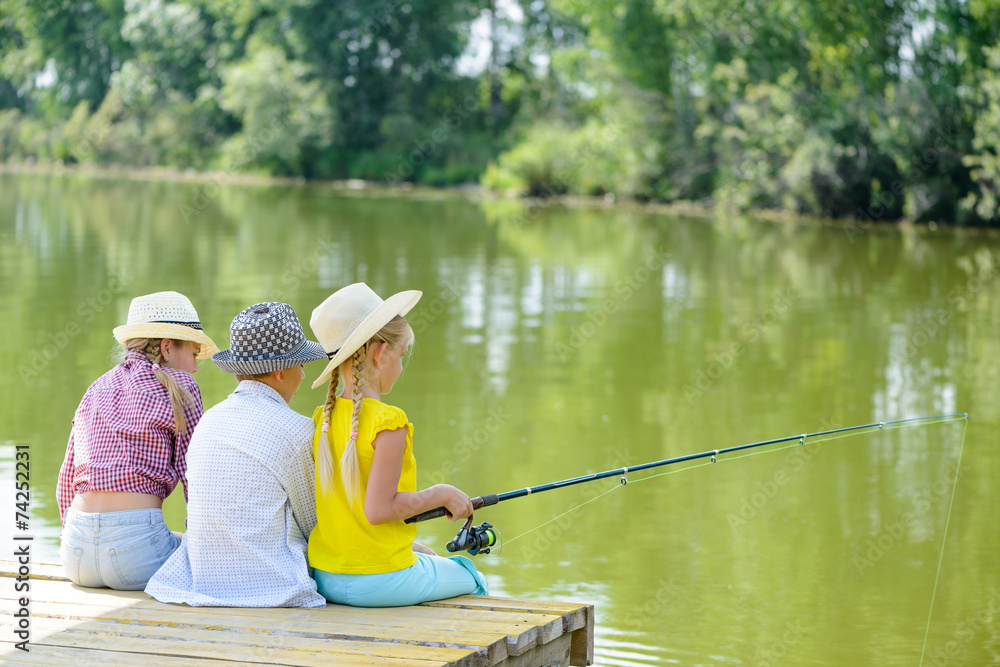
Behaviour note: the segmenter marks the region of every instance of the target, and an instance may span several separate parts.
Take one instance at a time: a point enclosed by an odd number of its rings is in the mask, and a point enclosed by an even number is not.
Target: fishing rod
[[[890,426],[934,420],[956,419],[962,417],[968,420],[968,413],[951,414],[912,418],[833,429],[778,438],[713,450],[599,472],[540,485],[518,489],[503,493],[484,495],[470,499],[474,510],[497,504],[503,501],[620,475],[622,485],[627,483],[629,473],[710,457],[713,464],[720,455],[755,448],[798,440],[798,445],[804,445],[805,439],[867,429],[883,429]],[[447,543],[447,549],[451,552],[466,550],[473,556],[479,553],[487,554],[497,541],[498,532],[490,523],[484,523],[473,528],[471,515],[453,540]],[[448,513],[444,507],[438,507],[405,519],[405,523],[410,524],[444,516]]]

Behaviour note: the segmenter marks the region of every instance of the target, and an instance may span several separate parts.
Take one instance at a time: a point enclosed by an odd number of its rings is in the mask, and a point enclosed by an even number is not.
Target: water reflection
[[[971,413],[928,651],[941,650],[1000,587],[995,522],[1000,328],[998,238],[983,233],[874,230],[852,240],[837,227],[723,221],[714,224],[627,210],[543,208],[525,222],[508,203],[354,198],[324,188],[226,187],[191,213],[198,189],[180,184],[1,176],[0,189],[0,307],[6,323],[0,345],[9,368],[0,381],[0,439],[32,444],[34,495],[52,499],[73,411],[87,386],[108,368],[112,328],[123,321],[133,295],[174,288],[192,298],[210,335],[224,345],[229,321],[242,307],[267,298],[288,301],[306,321],[313,306],[342,285],[364,279],[381,293],[417,288],[426,294],[411,317],[418,343],[391,398],[414,419],[422,482],[452,481],[474,494],[500,492],[599,470],[824,428],[956,411]],[[964,424],[938,424],[709,465],[622,487],[614,479],[504,503],[482,514],[516,542],[481,563],[497,593],[516,596],[581,599],[597,603],[599,664],[845,664],[914,664],[919,655]],[[973,665],[997,660],[998,632],[992,625],[961,641],[962,659]],[[40,501],[34,507],[41,555],[56,559],[56,505]],[[197,377],[207,406],[232,391],[233,380],[206,363]],[[421,527],[422,541],[442,545],[456,528],[444,520]],[[307,415],[324,397],[304,387],[291,405]],[[171,497],[166,509],[172,527],[183,527],[183,505]],[[538,526],[588,500],[594,501],[546,526]]]

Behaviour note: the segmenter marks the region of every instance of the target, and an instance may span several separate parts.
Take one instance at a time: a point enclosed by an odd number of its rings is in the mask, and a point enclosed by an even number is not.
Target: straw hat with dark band
[[[313,311],[310,321],[311,328],[331,360],[319,378],[311,386],[316,389],[330,378],[335,368],[348,359],[397,315],[404,315],[421,299],[422,291],[408,290],[393,295],[383,301],[366,283],[360,282],[342,288],[329,297]]]
[[[114,337],[124,345],[129,339],[144,338],[161,338],[192,341],[201,345],[198,359],[207,359],[219,350],[216,344],[204,333],[196,311],[188,298],[174,291],[165,291],[137,297],[132,300],[129,310],[127,324],[117,327],[113,331]]]

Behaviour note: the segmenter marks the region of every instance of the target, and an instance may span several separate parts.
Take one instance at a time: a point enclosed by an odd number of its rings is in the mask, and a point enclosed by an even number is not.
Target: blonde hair
[[[175,423],[178,433],[186,433],[187,427],[184,411],[184,407],[193,403],[194,399],[189,391],[177,384],[176,380],[169,374],[154,367],[153,372],[160,383],[167,391],[174,415]],[[128,351],[134,350],[143,353],[152,364],[162,364],[161,339],[138,338],[126,341],[125,346]],[[177,344],[184,344],[185,341],[173,340]]]
[[[356,442],[364,381],[365,363],[371,344],[375,342],[385,342],[391,348],[396,349],[400,346],[409,347],[413,342],[413,332],[406,320],[398,314],[359,349],[342,366],[350,362],[353,382],[351,428],[349,439],[339,463],[340,478],[350,505],[360,496],[360,469]],[[322,431],[325,437],[319,442],[317,466],[321,492],[325,494],[330,492],[335,488],[333,450],[327,434],[335,403],[341,374],[339,367],[334,369],[331,378],[324,410]]]

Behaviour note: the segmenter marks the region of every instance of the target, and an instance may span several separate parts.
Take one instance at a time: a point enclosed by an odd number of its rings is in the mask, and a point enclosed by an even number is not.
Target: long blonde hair
[[[172,376],[162,370],[154,368],[153,373],[161,384],[166,388],[173,411],[175,420],[175,425],[179,434],[187,433],[187,426],[184,414],[184,407],[194,402],[194,398],[188,390],[180,386]],[[162,364],[161,339],[136,338],[126,341],[125,346],[128,351],[134,350],[144,354],[151,364]],[[177,344],[182,345],[185,341],[173,340]]]
[[[360,496],[360,471],[356,440],[358,435],[359,415],[362,404],[362,389],[364,385],[364,372],[368,351],[373,342],[386,342],[389,348],[398,349],[398,346],[410,346],[413,342],[413,332],[406,320],[398,314],[358,350],[342,366],[350,362],[353,379],[351,429],[349,439],[339,463],[341,481],[350,505]],[[334,465],[332,444],[327,435],[341,377],[340,367],[333,369],[324,410],[322,431],[323,435],[318,446],[318,459],[317,464],[321,493],[326,494],[334,490]]]

